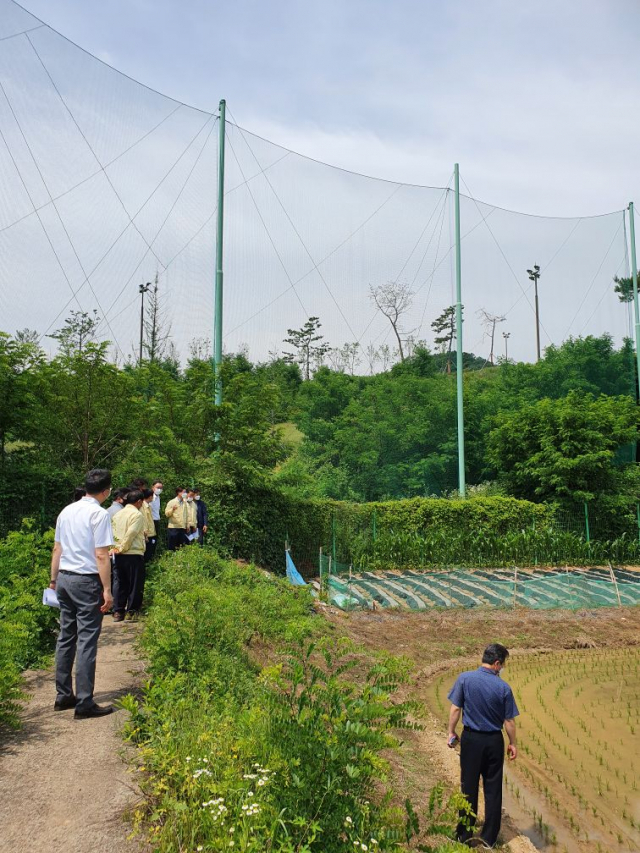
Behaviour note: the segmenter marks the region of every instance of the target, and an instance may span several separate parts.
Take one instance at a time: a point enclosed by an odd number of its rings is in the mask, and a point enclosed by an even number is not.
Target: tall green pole
[[[637,379],[640,387],[640,310],[638,290],[638,277],[636,251],[634,213],[634,202],[629,202],[629,216],[632,270],[634,312],[635,328],[635,344],[637,371]]]
[[[222,402],[222,384],[220,375],[222,360],[223,310],[223,232],[224,195],[225,143],[226,115],[226,101],[221,99],[219,106],[218,184],[217,217],[216,250],[215,299],[214,332],[215,395],[215,404],[219,406]]]
[[[466,497],[465,460],[464,434],[463,387],[463,353],[461,271],[461,247],[460,214],[459,169],[457,162],[454,167],[455,187],[455,233],[456,255],[456,334],[457,342],[456,365],[457,401],[458,460],[459,466],[459,491],[460,497]]]

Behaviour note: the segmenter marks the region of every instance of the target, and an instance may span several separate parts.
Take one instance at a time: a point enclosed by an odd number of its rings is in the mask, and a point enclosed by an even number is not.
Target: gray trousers
[[[93,698],[98,640],[101,632],[103,615],[100,610],[102,599],[102,585],[98,574],[75,574],[62,572],[58,575],[56,591],[60,605],[60,631],[56,648],[56,687],[58,700],[68,699],[73,696],[72,673],[74,662],[76,662],[76,686],[77,710],[85,711],[95,704]]]

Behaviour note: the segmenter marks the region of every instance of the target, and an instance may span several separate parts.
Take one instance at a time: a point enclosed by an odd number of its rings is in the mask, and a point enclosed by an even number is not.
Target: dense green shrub
[[[255,851],[345,853],[354,849],[398,849],[403,832],[401,818],[379,794],[386,766],[379,752],[395,743],[391,730],[405,726],[411,705],[390,701],[406,672],[399,662],[381,660],[356,686],[347,680],[348,671],[360,662],[350,646],[332,640],[313,618],[310,594],[256,568],[225,563],[209,550],[193,548],[162,559],[156,568],[150,586],[152,602],[142,639],[151,675],[141,703],[130,697],[124,702],[132,713],[126,735],[140,747],[146,804],[136,815],[150,830],[156,851],[228,849],[230,840],[236,850]],[[261,669],[266,647],[271,648],[269,668]]]
[[[10,533],[4,540],[0,540],[0,723],[15,726],[18,722],[19,700],[22,696],[20,672],[25,668],[41,665],[54,648],[58,621],[56,610],[42,605],[42,593],[49,580],[49,571],[53,536],[52,532],[43,534],[33,529],[33,525],[26,523],[21,530]]]

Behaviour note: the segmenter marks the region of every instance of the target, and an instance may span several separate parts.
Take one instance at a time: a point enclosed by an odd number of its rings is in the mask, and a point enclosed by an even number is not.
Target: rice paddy
[[[519,757],[505,769],[507,794],[530,816],[532,823],[550,848],[565,853],[618,853],[640,850],[640,797],[638,774],[640,751],[640,650],[636,646],[613,649],[573,650],[512,656],[503,676],[512,687],[520,710],[518,725]],[[446,695],[459,670],[442,674],[433,682],[430,700],[434,713],[446,724],[449,705]]]

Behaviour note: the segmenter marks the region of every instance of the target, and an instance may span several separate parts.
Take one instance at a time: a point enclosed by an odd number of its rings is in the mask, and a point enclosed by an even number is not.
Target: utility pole
[[[540,341],[539,301],[538,296],[538,280],[540,277],[540,265],[534,265],[533,270],[528,268],[527,272],[530,280],[534,282],[535,294],[535,309],[536,331],[537,361],[540,361],[541,356]]]
[[[216,242],[215,306],[214,333],[215,400],[215,405],[222,405],[222,387],[220,374],[222,362],[223,308],[223,229],[224,195],[225,143],[226,117],[226,100],[221,100],[219,106],[219,130],[218,175],[217,221]]]
[[[143,353],[143,338],[144,316],[144,295],[148,292],[152,285],[151,281],[144,284],[139,284],[139,292],[141,296],[140,330],[139,345],[139,367],[142,363]]]
[[[638,393],[640,396],[640,310],[638,286],[638,276],[636,252],[634,210],[634,202],[629,202],[629,216],[631,251],[632,275],[635,330],[635,344],[636,356],[637,384]],[[639,457],[636,449],[636,459]]]
[[[505,345],[505,362],[508,362],[508,340],[510,336],[510,332],[503,332],[502,334],[504,339]]]
[[[463,379],[462,301],[461,286],[461,239],[460,216],[459,166],[456,162],[454,169],[455,204],[456,284],[456,330],[457,340],[456,363],[457,415],[458,451],[459,483],[459,491],[460,497],[466,497],[465,454],[464,439]]]

